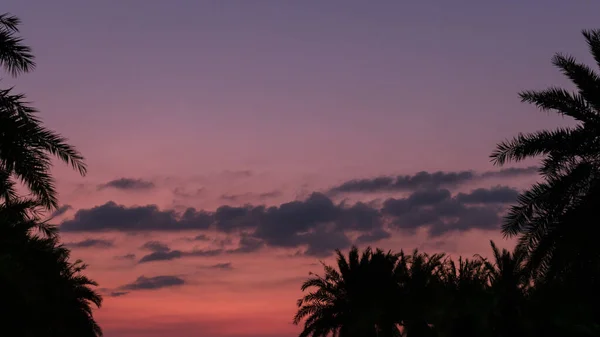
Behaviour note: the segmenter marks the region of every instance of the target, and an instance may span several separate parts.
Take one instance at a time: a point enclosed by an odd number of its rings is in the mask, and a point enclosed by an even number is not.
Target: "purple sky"
[[[493,170],[487,157],[497,142],[518,133],[569,123],[559,117],[547,115],[519,102],[517,91],[567,83],[549,62],[555,52],[567,52],[585,61],[589,60],[580,29],[599,27],[600,2],[555,0],[499,1],[264,1],[260,0],[220,1],[149,0],[99,1],[65,0],[3,0],[0,12],[11,12],[23,20],[22,33],[34,50],[38,65],[36,71],[16,79],[3,78],[4,85],[15,84],[41,111],[47,125],[65,135],[86,155],[91,173],[83,179],[61,166],[56,171],[63,202],[73,205],[73,212],[113,201],[126,206],[156,204],[160,209],[194,207],[211,211],[226,203],[277,204],[307,197],[311,191],[323,191],[346,180],[429,171]],[[233,312],[227,306],[212,320],[199,321],[194,315],[206,315],[198,306],[218,307],[223,298],[189,299],[195,288],[186,284],[187,295],[167,289],[123,299],[107,297],[106,308],[98,311],[109,337],[190,335],[237,336],[294,335],[298,329],[289,327],[289,321],[262,331],[268,315],[243,315],[260,307],[261,287]],[[109,288],[112,277],[130,280],[139,276],[166,273],[164,264],[137,271],[119,270],[110,256],[103,260],[74,248],[75,252],[93,261],[90,273]],[[150,180],[158,187],[154,193],[132,193],[89,188],[122,177]],[[290,293],[282,318],[291,318],[299,277],[286,275],[295,282],[281,286],[281,293]],[[228,324],[224,317],[242,317],[250,322],[249,332],[218,328]],[[170,311],[141,310],[159,298],[169,298]],[[497,234],[466,234],[449,239],[456,243]],[[232,271],[234,280],[254,275],[252,270]],[[138,311],[136,319],[122,320],[120,312]],[[524,181],[510,180],[500,184],[523,188]],[[433,240],[421,237],[402,242],[419,244]],[[472,253],[472,249],[458,245],[454,253]],[[148,327],[158,317],[164,317],[164,325]],[[314,259],[305,261],[300,276],[306,273]],[[115,249],[129,254],[127,242]],[[257,195],[274,192],[271,199]]]

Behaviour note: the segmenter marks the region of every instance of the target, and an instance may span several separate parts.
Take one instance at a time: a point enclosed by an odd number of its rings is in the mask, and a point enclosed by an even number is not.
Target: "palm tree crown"
[[[23,44],[22,38],[16,35],[19,33],[19,26],[21,22],[19,18],[8,13],[0,14],[0,67],[4,67],[11,75],[16,76],[21,73],[31,71],[35,66],[34,57],[29,46]]]
[[[491,156],[495,164],[502,165],[510,161],[518,161],[542,155],[540,172],[544,180],[521,194],[516,205],[511,208],[502,229],[506,236],[519,236],[520,245],[530,252],[529,262],[534,270],[556,275],[571,268],[568,263],[580,261],[584,255],[597,265],[600,257],[587,233],[592,220],[592,207],[599,201],[600,191],[600,77],[595,70],[568,55],[556,54],[551,62],[577,87],[574,92],[555,87],[539,91],[526,91],[519,94],[523,102],[534,104],[543,111],[552,111],[572,118],[578,123],[574,126],[517,135],[512,139],[499,143]],[[600,66],[600,30],[584,30],[583,35],[597,66]]]
[[[399,336],[399,331],[393,313],[394,304],[390,302],[397,290],[397,282],[395,278],[397,256],[380,250],[374,252],[369,248],[365,249],[361,255],[356,247],[350,250],[347,259],[338,249],[337,254],[337,271],[334,267],[323,264],[325,276],[314,275],[302,284],[302,290],[313,289],[298,301],[298,310],[293,323],[298,324],[305,318],[304,328],[300,336],[324,337],[328,335],[344,337],[365,336]]]
[[[11,89],[0,89],[0,199],[10,201],[16,196],[14,183],[12,179],[15,177],[26,185],[34,196],[45,207],[50,209],[58,207],[57,194],[52,177],[49,172],[52,166],[51,155],[69,164],[81,174],[85,174],[87,169],[82,156],[75,148],[67,143],[67,139],[43,126],[35,110],[25,100],[25,96],[21,94],[15,94]],[[30,48],[22,43],[22,39],[16,35],[18,31],[19,19],[8,14],[0,14],[0,67],[4,68],[11,74],[15,76],[23,72],[30,71],[35,65]]]

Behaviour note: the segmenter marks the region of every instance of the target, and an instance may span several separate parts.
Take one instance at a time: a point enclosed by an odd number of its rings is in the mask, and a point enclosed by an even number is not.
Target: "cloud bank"
[[[440,171],[431,173],[424,171],[419,172],[413,175],[391,176],[382,176],[366,179],[355,179],[344,182],[330,189],[328,194],[333,195],[344,193],[371,193],[397,191],[413,191],[421,189],[427,189],[450,188],[471,182],[492,178],[511,178],[536,174],[538,171],[538,167],[533,166],[524,168],[507,168],[495,171],[489,171],[481,173],[477,173],[473,171],[447,172]]]
[[[421,228],[426,229],[432,238],[451,232],[466,231],[473,229],[494,230],[498,228],[502,212],[506,209],[506,204],[516,200],[519,191],[504,185],[490,188],[477,188],[468,193],[453,194],[446,188],[420,188],[404,198],[390,198],[378,203],[358,203],[335,202],[330,196],[316,192],[304,200],[291,201],[278,206],[250,205],[237,207],[224,205],[213,211],[197,210],[191,207],[181,213],[171,209],[160,210],[156,205],[136,206],[128,207],[111,202],[88,209],[79,209],[73,218],[62,222],[61,230],[65,232],[99,232],[198,231],[209,230],[227,234],[234,233],[240,236],[239,246],[235,249],[190,250],[172,250],[162,242],[147,242],[142,248],[151,251],[139,259],[138,263],[171,260],[194,256],[214,256],[226,253],[244,253],[256,251],[265,246],[289,248],[302,248],[304,253],[313,256],[326,256],[335,248],[346,248],[355,243],[365,244],[388,238],[391,230],[413,232]],[[452,183],[469,176],[460,174],[443,177],[433,174],[434,181]],[[428,186],[409,180],[408,186]],[[205,235],[193,233],[198,240],[206,239]]]

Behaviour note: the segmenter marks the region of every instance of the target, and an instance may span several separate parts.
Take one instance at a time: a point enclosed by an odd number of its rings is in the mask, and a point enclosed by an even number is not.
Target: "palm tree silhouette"
[[[526,265],[527,252],[523,247],[517,246],[512,253],[506,249],[500,250],[493,241],[490,241],[493,255],[493,263],[486,259],[481,259],[484,263],[487,273],[491,296],[491,309],[490,318],[491,329],[496,332],[499,336],[524,336],[524,310],[526,306],[527,292],[530,288],[531,284],[530,272]]]
[[[459,257],[457,263],[449,258],[444,261],[444,268],[441,274],[444,290],[433,305],[437,309],[433,318],[435,330],[440,337],[455,337],[485,336],[489,330],[490,292],[488,288],[488,275],[482,258],[466,259]]]
[[[10,201],[13,196],[11,179],[15,177],[24,183],[43,206],[50,209],[58,207],[58,203],[53,179],[49,172],[52,166],[51,155],[69,164],[81,174],[85,176],[86,170],[83,156],[72,146],[67,143],[67,139],[43,126],[34,108],[28,105],[23,94],[14,94],[11,89],[0,89],[0,198]],[[35,65],[30,48],[22,43],[22,39],[16,35],[18,33],[19,19],[8,14],[1,14],[0,19],[0,66],[14,76],[31,70]]]
[[[16,76],[21,73],[31,71],[35,66],[34,57],[29,46],[23,44],[22,38],[17,36],[21,22],[19,18],[8,13],[0,14],[0,66],[6,69],[11,75]]]
[[[58,207],[54,182],[50,172],[52,155],[70,164],[83,175],[87,171],[82,156],[60,135],[43,127],[34,109],[26,103],[24,95],[12,93],[12,89],[0,89],[0,325],[12,335],[21,336],[73,337],[77,336],[94,337],[101,336],[102,332],[92,315],[92,306],[99,307],[103,299],[91,288],[97,284],[82,274],[86,266],[80,261],[70,262],[68,249],[59,244],[56,227],[40,220],[40,211]],[[30,48],[22,43],[22,39],[18,35],[19,18],[3,13],[0,17],[0,66],[13,76],[29,71],[35,66]],[[19,180],[29,188],[32,195],[23,198],[17,195],[16,184]]]
[[[399,283],[401,291],[397,301],[404,305],[400,305],[399,322],[402,326],[404,335],[408,337],[428,337],[436,335],[435,328],[436,318],[443,314],[439,311],[444,309],[440,305],[444,289],[442,276],[444,272],[444,262],[445,254],[433,254],[431,255],[414,250],[412,255],[404,255],[401,251],[397,267],[397,271]]]
[[[69,250],[59,244],[57,236],[46,237],[35,234],[40,225],[37,218],[26,210],[25,203],[20,209],[13,204],[8,207],[0,206],[0,299],[0,324],[6,329],[19,336],[47,336],[51,337],[68,336],[87,336],[94,337],[101,336],[102,332],[92,315],[92,306],[101,306],[102,298],[91,288],[97,284],[82,274],[86,266],[79,261],[73,263],[69,262]]]
[[[323,264],[325,275],[321,276],[311,273],[311,277],[303,283],[301,290],[313,289],[297,301],[298,310],[294,318],[294,324],[298,324],[304,319],[304,328],[299,336],[303,337],[309,336],[322,337],[329,335],[342,337],[395,336],[401,336],[395,315],[398,304],[394,301],[399,292],[396,270],[397,255],[377,250],[373,252],[370,248],[366,248],[361,254],[355,246],[348,252],[348,259],[337,249],[337,270],[331,266]]]
[[[533,104],[544,111],[552,111],[572,118],[578,123],[574,127],[540,131],[527,134],[520,134],[512,139],[499,143],[490,157],[496,165],[542,156],[540,171],[544,181],[536,184],[519,196],[517,204],[510,209],[502,228],[503,234],[510,237],[519,236],[519,245],[526,248],[529,253],[529,262],[534,272],[557,276],[571,269],[573,263],[577,262],[597,268],[600,256],[587,230],[596,216],[591,211],[600,199],[600,77],[593,69],[568,55],[556,54],[551,62],[577,87],[575,92],[555,87],[539,91],[525,91],[520,93],[521,101]],[[600,67],[600,30],[583,30],[583,35],[596,64]]]

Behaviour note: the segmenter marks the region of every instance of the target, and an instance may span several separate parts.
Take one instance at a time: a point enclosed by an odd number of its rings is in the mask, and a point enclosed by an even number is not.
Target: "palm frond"
[[[573,57],[568,55],[557,54],[552,58],[552,63],[561,70],[561,72],[571,80],[575,84],[578,89],[580,94],[596,111],[600,111],[600,98],[597,94],[600,89],[600,78],[591,68],[584,64],[580,63]]]
[[[560,114],[568,116],[585,123],[593,123],[597,125],[600,121],[598,119],[598,115],[583,97],[577,93],[572,93],[564,89],[555,87],[552,87],[545,90],[539,91],[524,91],[519,94],[522,102],[533,104],[543,111],[554,111]]]
[[[19,32],[18,27],[20,24],[20,20],[16,17],[6,13],[4,14],[0,14],[0,67],[4,67],[12,76],[16,76],[21,73],[31,71],[35,66],[34,57],[30,47],[24,44],[22,38],[15,34]]]
[[[583,30],[582,33],[585,38],[588,45],[590,51],[598,67],[600,68],[600,29],[595,29],[593,30]]]
[[[83,175],[87,172],[83,157],[76,149],[68,144],[65,138],[43,127],[36,115],[36,111],[27,105],[22,94],[11,94],[11,89],[0,90],[0,169],[7,174],[13,174],[23,182],[30,190],[47,208],[52,209],[58,207],[53,178],[49,172],[52,166],[50,154],[69,164]]]
[[[501,166],[510,161],[518,162],[525,159],[560,151],[565,152],[576,149],[578,144],[573,144],[573,139],[581,134],[585,133],[587,130],[581,129],[559,128],[552,131],[543,130],[533,133],[526,134],[520,133],[512,139],[500,142],[490,156],[494,164]]]

